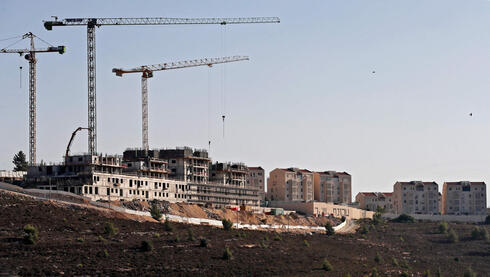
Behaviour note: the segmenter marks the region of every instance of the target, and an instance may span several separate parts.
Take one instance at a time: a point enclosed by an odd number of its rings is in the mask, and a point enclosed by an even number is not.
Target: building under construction
[[[220,163],[212,164],[206,150],[195,150],[188,147],[170,149],[157,149],[151,150],[131,149],[124,151],[122,156],[115,155],[107,156],[86,154],[66,156],[63,164],[29,166],[26,177],[26,186],[49,190],[61,190],[89,197],[94,200],[101,200],[112,201],[116,200],[125,201],[140,200],[144,201],[159,200],[174,202],[188,202],[222,207],[228,205],[245,205],[256,206],[260,204],[259,191],[256,187],[247,186],[248,169],[244,164]]]

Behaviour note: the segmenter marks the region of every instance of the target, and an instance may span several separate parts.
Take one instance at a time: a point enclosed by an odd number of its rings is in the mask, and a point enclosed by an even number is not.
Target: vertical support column
[[[147,151],[149,150],[148,135],[148,95],[147,84],[147,80],[150,76],[148,72],[143,72],[142,79],[141,78],[142,98],[142,146],[143,150]]]
[[[87,54],[88,76],[88,151],[90,155],[95,155],[97,152],[97,137],[96,114],[96,60],[95,33],[96,19],[90,19],[87,25]]]
[[[29,55],[29,161],[30,165],[36,165],[36,61],[35,54],[32,50]]]

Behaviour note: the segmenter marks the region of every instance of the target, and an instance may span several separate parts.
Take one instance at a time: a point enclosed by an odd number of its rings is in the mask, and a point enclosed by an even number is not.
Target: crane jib
[[[59,20],[51,21],[44,21],[44,27],[48,30],[52,30],[52,26],[70,26],[93,25],[99,26],[106,25],[168,25],[191,24],[218,24],[222,25],[231,24],[241,24],[264,23],[280,23],[280,19],[277,17],[253,17],[231,18],[176,18],[154,17],[152,18],[148,17],[146,18],[69,18],[58,21]]]

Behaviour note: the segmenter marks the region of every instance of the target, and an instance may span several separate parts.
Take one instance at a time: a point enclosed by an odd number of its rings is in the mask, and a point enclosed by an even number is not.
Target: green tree
[[[18,153],[14,155],[12,163],[14,164],[14,171],[27,171],[27,168],[28,164],[26,158],[26,156],[23,151],[19,151]]]
[[[327,236],[330,236],[335,234],[335,230],[333,228],[331,223],[329,222],[331,221],[327,221],[325,225],[326,233]]]
[[[160,210],[156,204],[154,204],[151,206],[150,213],[153,219],[158,220],[156,221],[160,221],[162,217],[162,214]]]

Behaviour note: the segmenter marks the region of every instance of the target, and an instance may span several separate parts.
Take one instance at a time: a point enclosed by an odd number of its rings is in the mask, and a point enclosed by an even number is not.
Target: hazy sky
[[[421,180],[442,182],[465,180],[490,182],[490,78],[490,2],[485,0],[432,0],[242,1],[61,1],[20,1],[2,0],[0,6],[0,49],[16,40],[1,40],[30,31],[54,45],[67,45],[67,54],[61,55],[52,53],[38,54],[38,161],[60,162],[72,131],[87,122],[86,27],[60,27],[47,32],[41,23],[54,15],[61,17],[226,17],[279,16],[281,24],[185,26],[104,26],[97,29],[97,86],[98,150],[103,153],[120,154],[125,148],[141,146],[141,98],[139,73],[117,78],[110,70],[114,67],[131,67],[162,62],[228,55],[248,55],[252,60],[210,68],[203,67],[155,73],[155,77],[149,80],[149,111],[150,147],[190,146],[206,149],[208,140],[212,141],[210,157],[219,161],[241,161],[251,166],[262,165],[268,172],[274,168],[295,166],[312,170],[337,170],[350,172],[353,177],[353,196],[360,191],[391,191],[396,180]],[[0,54],[0,169],[12,169],[12,155],[21,149],[28,154],[28,63],[16,54]],[[75,140],[71,151],[82,152],[87,150],[87,134],[83,131]],[[224,109],[226,117],[225,139],[223,138],[221,117]],[[24,66],[22,88],[19,87],[19,66]],[[14,46],[25,49],[29,42],[24,41]]]

